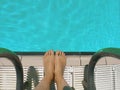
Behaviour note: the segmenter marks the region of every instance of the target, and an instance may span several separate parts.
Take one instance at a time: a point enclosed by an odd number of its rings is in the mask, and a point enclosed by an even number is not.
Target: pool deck
[[[43,66],[43,55],[18,55],[18,56],[20,59],[23,66]],[[92,55],[66,55],[67,59],[67,66],[83,66],[89,63],[90,59],[91,59]],[[120,64],[120,60],[116,59],[117,58],[107,57],[103,57],[105,58],[101,58],[98,62],[97,65],[109,65]],[[3,64],[6,65],[12,65],[6,58],[0,58],[1,59],[2,59],[0,65],[2,64],[3,66]]]
[[[113,82],[113,69],[111,68],[115,67],[112,65],[118,65],[118,66],[114,68],[116,68],[115,75],[116,84],[114,84],[119,86],[114,86],[120,89],[119,85],[119,81],[117,81],[119,77],[119,69],[116,69],[120,67],[120,60],[116,59],[117,58],[107,57],[103,57],[105,58],[101,58],[97,64],[97,68],[95,70],[95,75],[97,75],[96,79],[95,77],[97,87],[98,89],[96,90],[111,90],[113,89],[110,89],[114,87]],[[90,59],[91,59],[92,55],[66,55],[67,57],[67,66],[64,73],[64,76],[69,85],[75,87],[75,90],[84,90],[82,84],[84,72],[84,66],[89,63]],[[0,73],[0,78],[1,76],[0,83],[0,88],[3,88],[0,90],[5,90],[6,88],[6,86],[3,86],[7,84],[11,90],[14,90],[15,88],[16,81],[15,70],[12,63],[8,60],[5,58],[0,58],[0,67],[1,65],[0,71],[3,73]],[[24,72],[24,80],[26,80],[27,71],[29,66],[35,66],[39,73],[40,80],[42,79],[43,75],[43,55],[18,55],[18,56],[20,59],[23,66]],[[11,77],[8,77],[8,73],[9,71],[9,76]],[[7,78],[9,81],[10,82],[6,81]],[[105,87],[102,86],[100,86],[104,84]],[[72,68],[70,67],[73,66]],[[103,84],[101,84],[102,82]]]

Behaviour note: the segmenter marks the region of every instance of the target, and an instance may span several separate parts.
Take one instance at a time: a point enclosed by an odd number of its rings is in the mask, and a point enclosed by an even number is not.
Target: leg
[[[43,58],[44,68],[45,75],[43,79],[41,81],[37,86],[35,89],[36,90],[50,90],[50,84],[53,79],[54,69],[54,53],[51,49],[50,51],[46,52]]]
[[[65,80],[63,76],[64,71],[66,64],[66,57],[64,53],[59,51],[57,53],[56,51],[55,60],[55,81],[57,85],[57,90],[64,90],[62,89],[67,90],[71,90],[69,89],[70,87],[69,86]],[[69,88],[68,89],[68,87],[69,87]]]

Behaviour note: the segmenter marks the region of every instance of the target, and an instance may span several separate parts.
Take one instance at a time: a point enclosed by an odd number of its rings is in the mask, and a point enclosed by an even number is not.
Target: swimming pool
[[[102,0],[98,1],[94,0],[56,0],[12,0],[12,2],[8,0],[1,0],[0,3],[0,47],[8,48],[9,49],[13,51],[32,52],[45,51],[51,49],[55,50],[59,50],[73,52],[89,52],[96,51],[102,48],[109,47],[120,47],[120,29],[119,31],[120,25],[120,1],[118,0],[112,1],[114,0]]]

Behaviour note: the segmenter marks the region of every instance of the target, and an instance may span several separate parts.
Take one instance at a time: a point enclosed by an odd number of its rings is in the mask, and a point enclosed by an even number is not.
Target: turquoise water
[[[4,47],[14,51],[45,51],[50,49],[57,50],[69,51],[86,52],[96,51],[102,48],[109,47],[120,47],[120,0],[11,0],[0,0],[0,47]]]

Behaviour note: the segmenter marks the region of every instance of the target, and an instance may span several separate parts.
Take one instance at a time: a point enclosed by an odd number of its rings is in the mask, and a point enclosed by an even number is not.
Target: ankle
[[[50,84],[52,80],[50,78],[44,77],[42,80],[48,84]]]
[[[58,90],[64,90],[62,89],[66,86],[68,86],[68,85],[64,78],[63,77],[61,78],[56,79],[56,81],[55,81],[57,85]]]
[[[58,83],[64,80],[64,77],[60,75],[59,76],[55,76],[55,82]]]
[[[55,78],[60,79],[58,78],[63,78],[64,72],[63,70],[63,72],[58,70],[59,71],[55,71]]]
[[[45,75],[44,78],[46,81],[50,83],[53,79],[53,75]]]

